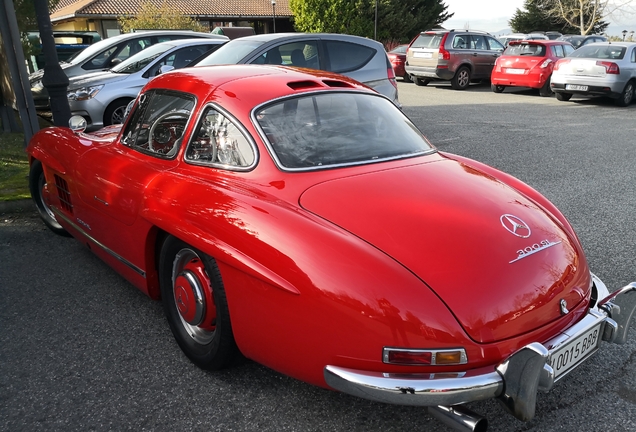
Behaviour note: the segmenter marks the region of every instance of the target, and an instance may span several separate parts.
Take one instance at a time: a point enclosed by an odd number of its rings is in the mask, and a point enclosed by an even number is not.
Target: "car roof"
[[[318,70],[302,69],[284,66],[266,65],[242,65],[220,65],[178,69],[158,76],[149,82],[145,89],[155,88],[182,91],[195,95],[199,100],[208,101],[212,99],[217,103],[252,107],[276,98],[298,93],[332,90],[345,91],[357,90],[374,94],[378,94],[367,86],[347,77],[329,72]],[[250,92],[245,92],[245,88],[250,88]],[[236,94],[241,94],[241,98],[237,98]],[[265,80],[267,85],[262,85]]]
[[[536,39],[530,40],[518,40],[512,41],[508,44],[513,46],[525,44],[534,45],[571,45],[569,42],[562,40]]]
[[[331,39],[353,42],[370,46],[381,45],[379,42],[371,39],[359,36],[345,34],[327,33],[268,33],[264,34],[245,36],[232,40],[232,42],[237,40],[240,41],[247,41],[251,40],[264,42],[265,43],[274,41],[304,39],[310,38]]]
[[[212,40],[205,38],[190,38],[186,39],[178,39],[162,42],[155,44],[155,46],[170,46],[179,47],[185,45],[195,45],[215,43],[220,44],[226,43],[228,40],[223,39],[221,40],[212,39]]]

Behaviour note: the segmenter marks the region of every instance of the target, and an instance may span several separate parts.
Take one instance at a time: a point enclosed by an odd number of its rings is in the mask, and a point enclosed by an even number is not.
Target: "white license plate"
[[[581,85],[577,85],[567,84],[565,88],[566,88],[566,90],[585,91],[589,90],[588,89],[588,86]]]
[[[415,57],[422,58],[432,58],[432,53],[428,52],[414,52],[413,56]]]
[[[555,351],[551,353],[549,364],[554,369],[555,379],[562,375],[574,367],[596,351],[599,345],[601,338],[600,331],[601,327],[601,323],[599,323],[578,337],[567,342],[562,346],[558,347]]]
[[[525,69],[511,68],[507,68],[506,71],[507,73],[512,74],[523,74],[525,73]]]

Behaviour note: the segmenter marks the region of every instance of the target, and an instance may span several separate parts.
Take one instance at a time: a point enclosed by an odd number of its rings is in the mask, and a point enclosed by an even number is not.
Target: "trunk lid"
[[[446,303],[471,338],[480,343],[488,343],[516,336],[540,327],[562,317],[560,304],[563,299],[570,310],[588,297],[590,280],[589,271],[577,241],[569,236],[554,219],[526,197],[482,172],[452,160],[444,160],[337,179],[313,186],[301,194],[300,203],[303,207],[354,234],[398,261],[422,280]]]

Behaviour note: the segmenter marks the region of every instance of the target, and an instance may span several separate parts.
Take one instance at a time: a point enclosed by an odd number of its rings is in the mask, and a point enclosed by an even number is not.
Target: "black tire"
[[[470,84],[471,80],[471,72],[469,68],[465,66],[461,66],[456,72],[454,76],[451,80],[451,85],[453,89],[458,90],[464,90],[468,88]]]
[[[568,93],[556,92],[556,99],[560,101],[568,101],[571,99],[572,95],[573,94]]]
[[[202,369],[217,370],[229,366],[237,356],[238,351],[233,334],[225,291],[218,267],[213,259],[174,237],[169,236],[162,246],[159,263],[159,274],[162,300],[165,314],[173,334],[179,346],[190,360]],[[195,301],[198,292],[199,302]]]
[[[106,126],[123,123],[125,118],[124,116],[128,103],[133,99],[129,98],[120,98],[110,103],[104,112],[103,125]]]
[[[410,75],[409,74],[405,72],[405,73],[402,78],[403,78],[403,81],[407,83],[410,83],[414,80],[412,80]]]
[[[491,90],[496,93],[501,93],[504,91],[505,87],[506,86],[491,84]]]
[[[549,76],[545,83],[539,90],[539,92],[540,96],[545,97],[549,97],[553,95],[553,93],[550,85],[551,79]]]
[[[426,86],[432,81],[429,79],[424,79],[415,77],[414,76],[413,81],[417,86]]]
[[[37,160],[34,160],[31,166],[29,174],[29,189],[36,208],[41,218],[47,227],[56,234],[70,238],[70,234],[58,223],[53,212],[45,202],[42,195],[42,191],[46,183],[41,162]]]
[[[630,105],[634,99],[634,81],[629,81],[626,85],[618,99],[615,100],[615,104],[620,107],[626,107]]]

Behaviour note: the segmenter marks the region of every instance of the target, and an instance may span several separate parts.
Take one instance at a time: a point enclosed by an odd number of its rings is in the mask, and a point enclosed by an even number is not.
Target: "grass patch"
[[[28,177],[29,169],[28,160],[24,145],[24,135],[21,133],[0,133],[0,201],[6,201],[29,198]]]

